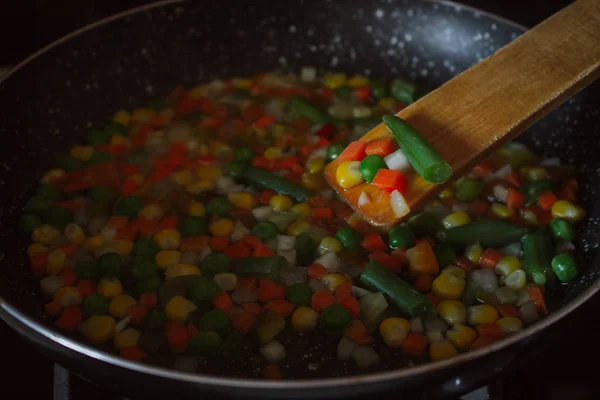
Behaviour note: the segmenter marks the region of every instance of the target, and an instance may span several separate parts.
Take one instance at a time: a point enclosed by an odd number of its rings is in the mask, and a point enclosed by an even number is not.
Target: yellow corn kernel
[[[397,103],[397,102],[394,98],[390,97],[385,97],[380,99],[379,104],[380,106],[386,110],[390,111],[391,110],[395,111]]]
[[[529,180],[537,180],[546,179],[550,178],[550,176],[545,168],[541,167],[525,167],[520,169],[520,174],[525,177]]]
[[[513,317],[504,317],[497,320],[495,323],[501,327],[504,334],[509,335],[519,332],[523,330],[523,322],[519,318]]]
[[[124,125],[129,125],[131,118],[131,117],[130,113],[124,110],[119,110],[113,117],[113,121],[120,123]]]
[[[136,346],[141,336],[141,332],[134,328],[127,328],[116,335],[113,341],[113,347],[117,350],[121,350],[125,348],[132,347]]]
[[[274,124],[272,128],[272,133],[273,137],[278,138],[279,138],[283,136],[290,132],[290,130],[287,126],[280,124]]]
[[[181,241],[181,234],[177,230],[173,229],[163,229],[154,234],[153,239],[159,247],[163,250],[173,250],[178,249]]]
[[[470,245],[465,248],[465,252],[464,254],[468,259],[476,264],[478,264],[480,258],[482,253],[483,253],[483,249],[479,243],[475,243],[477,244]]]
[[[238,278],[236,274],[232,273],[218,273],[214,275],[213,279],[217,284],[221,290],[229,292],[234,290],[237,286],[238,282]]]
[[[227,196],[230,203],[236,207],[241,209],[250,210],[257,206],[258,202],[255,196],[249,193],[243,192],[230,192]]]
[[[209,154],[209,150],[207,145],[205,144],[200,144],[200,146],[198,148],[198,153],[201,155],[207,155]]]
[[[233,78],[231,81],[232,85],[236,88],[244,89],[248,89],[253,85],[253,81],[251,79],[243,78]]]
[[[266,129],[258,127],[257,127],[253,125],[252,129],[258,138],[262,138],[261,139],[266,137],[267,133]]]
[[[342,188],[347,189],[354,187],[363,182],[365,182],[359,170],[360,166],[360,161],[346,161],[341,163],[338,167],[336,171],[336,181]]]
[[[291,223],[288,227],[286,231],[287,235],[293,236],[297,236],[301,234],[303,232],[310,228],[311,225],[307,222],[302,220],[298,220]]]
[[[53,296],[53,300],[59,303],[64,307],[76,307],[81,305],[83,301],[83,297],[76,286],[65,286],[58,289]]]
[[[263,154],[264,158],[268,159],[269,160],[281,158],[282,154],[281,149],[278,147],[270,147],[266,148]]]
[[[451,341],[446,339],[442,340],[436,341],[430,344],[429,351],[430,359],[433,361],[441,360],[449,358],[456,356],[458,352],[456,348]]]
[[[432,291],[437,295],[445,299],[459,299],[461,296],[465,286],[465,280],[458,277],[450,273],[445,273],[440,275],[432,282]]]
[[[269,201],[269,203],[273,208],[276,211],[286,211],[290,209],[294,204],[290,197],[282,195],[273,195]]]
[[[91,146],[74,146],[71,150],[70,155],[74,158],[84,161],[87,161],[92,156],[94,152],[94,148]]]
[[[499,314],[496,307],[488,304],[481,304],[468,307],[468,323],[471,325],[490,324],[495,322],[499,319]]]
[[[142,123],[149,122],[154,115],[155,114],[153,110],[149,109],[148,109],[139,108],[134,110],[131,117],[133,121]]]
[[[457,211],[448,215],[442,219],[442,223],[444,227],[448,229],[459,226],[464,225],[470,222],[470,218],[468,214],[464,211]]]
[[[134,242],[126,240],[115,240],[114,242],[113,240],[113,245],[114,251],[120,255],[126,255],[130,254],[133,248],[134,244]]]
[[[54,180],[65,176],[65,171],[61,169],[56,168],[50,170],[45,173],[41,180],[42,183],[49,183]]]
[[[467,319],[466,307],[461,301],[455,300],[444,300],[438,304],[438,313],[441,318],[445,320],[448,324],[452,326],[458,324],[465,324]]]
[[[301,176],[301,183],[304,188],[311,190],[318,190],[322,188],[324,184],[323,174],[319,173],[314,174],[309,172],[304,172]]]
[[[231,219],[224,218],[213,222],[209,225],[209,229],[210,233],[214,236],[228,236],[232,232],[234,223]]]
[[[497,203],[493,203],[490,208],[491,213],[496,216],[502,218],[509,218],[515,215],[515,210],[503,204]]]
[[[168,266],[165,272],[165,279],[168,280],[181,276],[194,275],[200,275],[200,270],[198,266],[187,264],[175,264]]]
[[[506,276],[504,281],[505,285],[515,290],[523,289],[526,286],[527,280],[525,271],[522,269],[517,269]]]
[[[186,192],[197,195],[204,192],[208,192],[214,190],[216,186],[214,181],[202,180],[200,180],[187,185],[185,187]]]
[[[296,309],[293,313],[291,317],[291,324],[294,329],[301,332],[308,331],[315,329],[317,325],[318,321],[318,314],[315,310],[310,307],[305,306],[301,306]]]
[[[97,291],[98,293],[108,298],[108,299],[112,299],[122,294],[123,292],[123,287],[119,279],[103,278],[98,282]]]
[[[455,194],[455,192],[454,188],[450,187],[448,187],[444,189],[439,193],[438,198],[443,200],[444,199],[449,199],[454,198]]]
[[[209,150],[211,154],[217,157],[222,157],[227,155],[232,152],[232,148],[228,145],[224,143],[220,142],[214,142],[209,145]]]
[[[451,341],[458,350],[462,351],[468,351],[471,345],[477,337],[477,331],[471,327],[462,324],[458,324],[453,326],[451,330],[447,331],[446,334],[447,339]]]
[[[114,318],[110,316],[92,316],[83,322],[81,327],[84,335],[91,343],[98,345],[105,342],[115,335],[116,329],[116,322]]]
[[[28,246],[27,253],[30,258],[37,254],[46,252],[48,249],[47,247],[41,244],[37,243],[33,243]]]
[[[69,223],[65,228],[64,234],[66,238],[69,243],[79,244],[83,244],[85,241],[85,234],[82,228],[78,225],[74,223]]]
[[[156,254],[155,259],[156,264],[162,269],[165,270],[172,265],[177,264],[181,261],[182,255],[181,251],[173,250],[161,250]]]
[[[321,278],[321,280],[328,288],[331,292],[335,291],[336,288],[341,285],[347,282],[348,280],[346,276],[338,273],[329,273]]]
[[[140,217],[144,217],[144,218],[153,220],[162,218],[164,213],[160,205],[158,204],[148,204],[141,209],[138,214]]]
[[[324,76],[324,84],[331,89],[335,89],[345,84],[347,80],[346,75],[342,73],[330,73]]]
[[[306,203],[300,203],[295,205],[289,210],[296,216],[297,219],[304,219],[311,215],[311,207]]]
[[[363,86],[368,86],[369,84],[369,79],[363,76],[357,75],[354,76],[348,80],[348,85],[354,88],[360,87]]]
[[[105,238],[103,235],[99,234],[99,235],[88,237],[85,242],[84,247],[87,251],[93,252],[96,250],[105,243]]]
[[[60,236],[60,232],[52,226],[47,224],[43,224],[35,228],[32,233],[31,238],[32,236],[32,241],[38,243],[46,245],[51,243],[55,240]]]
[[[396,317],[392,317],[384,320],[380,323],[379,327],[379,331],[384,341],[388,346],[397,348],[401,346],[405,340],[410,330],[410,322],[403,318]]]
[[[188,169],[184,169],[176,172],[171,175],[171,180],[175,183],[179,185],[184,186],[188,185],[194,182],[195,178],[193,173],[192,171]]]
[[[196,172],[200,180],[211,181],[215,181],[222,176],[222,168],[217,165],[210,165],[206,166],[201,166],[197,168]]]
[[[521,261],[517,257],[511,256],[505,256],[496,264],[495,269],[496,273],[500,275],[505,277],[517,270],[521,268]]]
[[[124,136],[117,134],[113,134],[112,136],[111,134],[110,143],[113,145],[129,145],[130,143],[128,138]]]
[[[326,237],[321,240],[318,250],[319,254],[324,254],[328,252],[339,253],[342,249],[342,245],[336,238],[332,237]]]
[[[122,318],[127,316],[127,312],[129,307],[138,303],[135,299],[128,295],[122,294],[115,297],[110,301],[109,306],[109,314],[116,318]]]
[[[307,161],[305,166],[307,171],[311,173],[317,173],[322,172],[325,166],[325,160],[322,158],[312,158]]]
[[[167,304],[165,308],[165,313],[167,317],[171,320],[180,322],[184,322],[187,318],[190,313],[196,309],[196,305],[182,296],[178,295],[171,298]]]
[[[441,273],[449,273],[461,279],[466,279],[466,273],[465,269],[462,268],[455,265],[449,265],[449,266],[443,269]]]
[[[206,213],[206,209],[204,204],[200,202],[195,201],[191,201],[188,207],[188,213],[191,217],[192,216],[204,217]]]
[[[551,209],[551,213],[553,218],[562,218],[570,222],[578,222],[582,220],[585,216],[585,210],[582,208],[566,200],[559,200],[554,203]]]
[[[46,270],[47,275],[51,275],[55,276],[59,274],[62,270],[65,264],[66,259],[66,255],[64,251],[60,249],[56,249],[51,251],[48,255]]]
[[[135,174],[129,177],[128,179],[129,179],[141,186],[144,184],[144,175],[140,173],[141,174]]]
[[[199,85],[195,87],[191,89],[189,93],[190,93],[191,97],[196,98],[205,97],[208,91],[206,85]]]

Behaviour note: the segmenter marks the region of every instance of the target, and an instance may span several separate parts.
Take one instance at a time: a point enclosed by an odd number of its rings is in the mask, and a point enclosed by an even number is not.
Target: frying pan
[[[42,316],[43,299],[38,295],[38,282],[30,276],[24,251],[28,239],[16,233],[17,221],[26,200],[31,196],[43,171],[53,164],[53,153],[67,150],[69,145],[78,142],[89,129],[108,120],[117,108],[134,108],[166,95],[178,84],[189,86],[214,78],[240,76],[277,69],[297,71],[304,65],[386,78],[407,77],[426,89],[436,87],[517,37],[524,31],[523,27],[484,12],[443,1],[395,0],[357,0],[344,2],[298,0],[292,3],[263,1],[182,2],[173,0],[145,6],[107,19],[73,33],[28,58],[0,82],[0,130],[5,142],[0,148],[0,190],[2,194],[0,214],[0,316],[47,355],[86,379],[118,389],[132,396],[227,397],[294,398],[354,397],[392,390],[394,397],[431,398],[442,394],[461,393],[516,363],[539,346],[541,331],[565,317],[599,290],[600,259],[596,250],[600,233],[600,162],[598,141],[600,126],[599,84],[593,85],[531,128],[521,141],[548,157],[558,156],[577,167],[584,207],[590,217],[579,232],[577,244],[582,272],[575,282],[560,288],[548,299],[552,314],[521,333],[483,349],[443,361],[399,369],[402,356],[389,350],[378,370],[363,372],[327,360],[329,352],[336,352],[332,341],[323,336],[321,346],[308,340],[288,343],[289,374],[298,380],[261,381],[252,367],[232,360],[195,375],[151,365],[130,362],[59,333]],[[306,353],[323,359],[316,371],[309,370],[300,360]]]

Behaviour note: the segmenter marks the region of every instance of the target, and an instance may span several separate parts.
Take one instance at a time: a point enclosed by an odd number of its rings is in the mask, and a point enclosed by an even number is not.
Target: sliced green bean
[[[309,120],[315,124],[324,124],[330,122],[330,118],[327,113],[321,110],[310,102],[310,101],[303,96],[299,95],[295,95],[289,99],[289,103],[292,108],[298,115]]]
[[[262,188],[270,189],[280,194],[293,197],[297,202],[304,202],[308,195],[308,190],[279,176],[260,168],[252,167],[248,167],[244,175],[245,179],[251,183]]]
[[[528,233],[528,229],[521,226],[505,220],[489,220],[483,219],[449,229],[441,230],[437,235],[438,240],[445,243],[460,246],[466,246],[473,243],[478,242],[485,247],[501,247],[518,241]]]

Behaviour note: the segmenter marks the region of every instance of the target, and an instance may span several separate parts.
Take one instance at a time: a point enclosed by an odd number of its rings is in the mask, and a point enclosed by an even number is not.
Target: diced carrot
[[[160,127],[166,125],[167,121],[167,117],[164,115],[160,114],[156,114],[151,118],[150,122],[152,125]]]
[[[46,269],[48,256],[48,252],[41,252],[35,254],[31,256],[30,261],[31,269],[34,275],[40,275],[44,273]]]
[[[139,190],[141,186],[135,180],[128,178],[123,183],[120,188],[121,192],[124,196],[132,196],[136,194]]]
[[[400,248],[398,248],[393,250],[390,254],[390,255],[398,260],[402,265],[406,265],[408,261],[407,257],[406,256],[406,249]]]
[[[456,259],[455,259],[453,263],[462,268],[467,272],[469,272],[476,268],[476,266],[471,260],[464,256],[460,256]]]
[[[262,242],[260,238],[256,236],[252,235],[248,235],[243,238],[243,241],[252,249],[254,249],[262,245]]]
[[[144,321],[145,316],[148,310],[148,307],[142,304],[133,304],[127,309],[127,313],[131,318],[131,322],[136,325],[141,325]]]
[[[361,244],[363,248],[370,252],[387,250],[388,247],[384,241],[379,233],[372,233],[365,236],[365,237]]]
[[[240,333],[245,334],[249,333],[253,326],[256,319],[255,315],[247,311],[243,311],[243,312],[239,314],[232,324],[233,328],[240,332]]]
[[[309,196],[306,201],[309,206],[313,208],[322,208],[326,207],[330,204],[331,200],[319,195],[314,195],[316,196]]]
[[[479,265],[484,268],[494,268],[498,262],[505,256],[501,251],[491,248],[487,248],[481,255],[479,261]]]
[[[486,159],[473,168],[472,172],[479,178],[483,178],[487,176],[491,173],[496,169],[496,165],[490,160]]]
[[[115,238],[119,240],[135,241],[137,239],[138,233],[136,230],[129,228],[125,228],[117,231]]]
[[[244,311],[248,312],[251,314],[256,315],[260,314],[262,308],[261,307],[259,303],[254,302],[252,303],[246,303],[242,304],[242,309],[243,307]]]
[[[69,257],[73,256],[78,249],[79,247],[77,244],[73,243],[69,243],[67,244],[61,245],[60,248],[66,255],[68,257]]]
[[[350,314],[353,318],[357,318],[359,316],[360,312],[360,308],[359,304],[357,300],[354,296],[349,296],[344,299],[341,303],[341,304]]]
[[[470,350],[476,350],[487,346],[495,342],[500,339],[500,338],[492,336],[480,336],[470,345]]]
[[[516,172],[512,172],[505,177],[504,180],[511,185],[518,188],[522,185],[522,180],[518,173]]]
[[[261,245],[254,248],[252,255],[255,257],[270,257],[275,255],[275,253],[269,248],[268,247],[261,243]]]
[[[515,209],[522,208],[525,204],[527,198],[526,194],[523,193],[513,188],[509,188],[507,192],[506,201],[506,202],[508,206]]]
[[[406,251],[406,256],[408,260],[410,273],[416,275],[425,273],[426,274],[436,275],[439,271],[439,265],[432,247],[429,241],[417,241],[416,245]]]
[[[254,126],[258,128],[266,128],[275,122],[274,118],[269,115],[265,115],[260,118],[254,122]]]
[[[547,210],[547,211],[551,209],[554,204],[558,199],[556,195],[552,192],[552,191],[549,190],[545,191],[539,196],[537,200],[538,204],[542,209]]]
[[[64,267],[60,274],[60,276],[63,280],[66,286],[70,286],[74,285],[77,281],[77,277],[74,272],[72,267]]]
[[[426,274],[422,274],[418,276],[417,276],[413,284],[414,289],[420,292],[425,293],[429,292],[431,290],[431,286],[433,281],[433,277],[430,275]]]
[[[368,100],[371,95],[371,88],[367,86],[362,86],[354,89],[354,93],[357,97],[363,101],[364,101]]]
[[[118,230],[126,227],[128,223],[128,218],[124,216],[111,216],[108,221],[108,225]]]
[[[55,316],[61,311],[62,307],[62,305],[57,301],[52,301],[52,302],[45,304],[44,308],[46,313],[51,316]]]
[[[274,281],[270,279],[264,278],[260,278],[258,287],[257,291],[259,300],[264,303],[274,300],[283,299],[285,298],[286,288],[280,285]]]
[[[335,298],[330,292],[325,289],[322,289],[313,294],[311,301],[311,307],[320,312],[331,305],[335,304]]]
[[[140,304],[147,306],[149,308],[153,308],[157,306],[158,302],[158,297],[156,292],[148,292],[140,294]]]
[[[337,158],[340,162],[347,161],[360,161],[366,157],[366,152],[367,142],[363,140],[357,140],[350,143],[342,152]]]
[[[200,332],[198,328],[192,323],[188,323],[186,327],[188,336],[190,340],[196,335]]]
[[[325,147],[329,147],[331,144],[331,142],[327,139],[320,137],[317,143],[317,147],[320,148]]]
[[[402,351],[406,354],[419,357],[424,355],[428,342],[427,336],[417,333],[409,333],[406,338],[402,345]]]
[[[82,311],[80,307],[70,307],[64,309],[61,313],[55,324],[55,325],[63,330],[71,332],[76,330],[79,324],[82,320]]]
[[[244,241],[240,241],[233,244],[227,248],[224,252],[224,254],[231,258],[238,258],[249,257],[252,253],[251,249]]]
[[[335,126],[331,123],[325,123],[320,129],[315,132],[315,134],[321,138],[324,138],[328,140],[331,140],[334,136],[337,130]]]
[[[166,329],[167,340],[170,350],[176,353],[180,353],[184,352],[187,348],[190,340],[187,329],[183,324],[175,323],[168,323]]]
[[[282,316],[282,317],[286,317],[290,316],[293,311],[295,307],[293,304],[286,300],[281,299],[279,300],[274,300],[267,303],[264,308]]]
[[[246,107],[242,111],[242,116],[244,120],[249,123],[255,122],[264,116],[265,112],[263,104],[258,103],[252,103]]]
[[[341,303],[342,302],[348,297],[352,295],[352,281],[348,281],[344,283],[335,288],[334,295],[337,303]]]
[[[577,192],[576,188],[571,185],[567,185],[561,189],[558,196],[560,199],[567,200],[573,203],[577,203]]]
[[[366,148],[366,155],[373,155],[371,154],[382,156],[380,157],[385,157],[390,154],[394,152],[397,148],[397,144],[395,140],[391,138],[382,138],[378,139],[375,139],[368,142]]]
[[[131,164],[123,164],[121,168],[121,171],[124,176],[128,177],[137,174],[141,172],[141,168],[139,165]],[[128,219],[125,217],[114,216],[109,219],[109,224],[111,219],[116,217],[118,219],[125,218],[126,221]]]
[[[497,306],[499,313],[504,317],[514,317],[518,318],[520,317],[520,313],[518,309],[514,306],[509,304],[502,304]]]
[[[403,265],[401,261],[397,258],[391,255],[381,251],[379,251],[369,254],[369,259],[374,260],[380,263],[392,271],[392,272],[397,273],[401,271]]]
[[[298,161],[296,156],[290,156],[286,157],[283,157],[275,160],[275,168],[284,169],[289,169],[293,168],[293,166],[297,164]]]
[[[178,217],[176,216],[166,216],[161,220],[160,225],[160,229],[177,229],[178,223]]]
[[[134,361],[138,361],[143,359],[146,355],[143,350],[136,346],[132,346],[134,347],[129,347],[121,349],[120,352],[120,356],[126,359]]]
[[[378,170],[374,178],[373,179],[372,184],[382,190],[389,192],[396,190],[403,194],[406,192],[408,184],[406,177],[401,171],[386,169],[383,168]]]
[[[194,236],[190,237],[182,238],[180,242],[179,250],[183,252],[187,251],[198,252],[198,253],[205,249],[208,244],[209,244],[209,240],[208,236]]]
[[[426,297],[436,306],[444,300],[445,299],[441,297],[432,292],[430,292],[426,294]]]
[[[90,296],[96,292],[96,287],[95,283],[91,280],[85,279],[80,279],[77,283],[77,287],[81,295],[84,297]]]
[[[311,213],[312,216],[318,219],[323,220],[328,220],[333,219],[334,216],[333,209],[329,207],[323,207],[321,208],[312,208]]]
[[[539,311],[545,313],[547,312],[547,310],[543,294],[539,287],[538,286],[534,286],[532,285],[527,288],[530,300],[534,303]]]
[[[330,272],[323,265],[319,264],[313,264],[308,268],[307,273],[307,277],[312,278],[319,279],[328,274]]]
[[[373,343],[373,339],[369,334],[364,324],[360,320],[354,319],[348,327],[344,329],[343,334],[345,337],[351,340],[360,345],[367,345]]]
[[[270,364],[266,366],[265,367],[263,372],[265,380],[266,379],[277,380],[281,379],[281,375],[280,368],[277,364]]]
[[[298,154],[302,160],[306,160],[314,150],[316,146],[315,146],[311,144],[308,144],[303,146],[298,150]]]
[[[66,192],[80,191],[102,186],[107,187],[116,187],[120,186],[120,176],[117,162],[114,159],[108,162],[100,164],[88,166],[71,172],[68,172],[60,182],[61,189]]]
[[[212,302],[213,307],[222,311],[227,312],[230,310],[233,304],[230,296],[227,292],[223,291],[221,291],[213,297]]]
[[[493,337],[500,338],[503,336],[503,332],[501,326],[494,323],[489,323],[491,324],[484,324],[476,326],[476,329],[479,335],[484,336],[489,336]]]
[[[229,237],[227,236],[211,236],[209,240],[209,244],[210,248],[214,251],[225,251],[229,245]]]
[[[485,216],[489,208],[489,203],[485,201],[480,199],[476,199],[476,200],[469,204],[469,209],[468,211],[473,215],[477,217],[480,217]]]
[[[248,289],[253,291],[256,290],[257,286],[257,278],[255,277],[243,277],[245,278],[241,278],[238,282],[238,286],[240,287],[244,287]]]
[[[301,134],[306,133],[311,126],[312,124],[310,121],[304,118],[298,118],[294,123],[294,129],[297,134]]]

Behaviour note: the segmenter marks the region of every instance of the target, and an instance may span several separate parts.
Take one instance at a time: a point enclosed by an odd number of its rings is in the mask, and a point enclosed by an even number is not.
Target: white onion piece
[[[320,196],[326,199],[332,199],[334,195],[334,193],[333,189],[329,188],[328,188],[320,191],[319,194]]]
[[[410,325],[411,323],[410,331],[413,332],[418,333],[422,333],[424,332],[424,328],[422,319],[420,317],[416,317],[412,319],[411,318]]]
[[[236,192],[243,192],[245,188],[246,187],[242,184],[237,184],[225,188],[221,190],[221,192],[226,194]]]
[[[494,291],[494,295],[496,299],[499,304],[514,304],[518,301],[518,296],[516,292],[508,286],[504,286],[499,288]]]
[[[263,221],[267,219],[270,215],[274,213],[273,208],[269,205],[263,205],[265,206],[261,206],[253,208],[251,212],[255,218],[259,221]]]
[[[341,264],[340,260],[335,253],[329,252],[324,254],[315,260],[314,263],[323,265],[329,272],[336,272],[340,269]]]
[[[510,164],[507,164],[505,165],[496,171],[493,174],[495,178],[499,179],[503,179],[512,173],[512,168]]]
[[[520,307],[530,301],[530,297],[528,291],[525,289],[521,289],[517,291],[518,299],[516,303],[517,307]]]
[[[538,310],[533,302],[527,302],[519,308],[521,320],[526,324],[530,324],[538,320],[540,317]]]
[[[244,188],[244,192],[251,194],[256,196],[257,195],[259,194],[259,190],[255,187],[251,185],[249,185]]]
[[[183,264],[196,265],[198,265],[201,260],[200,258],[200,254],[195,252],[189,251],[185,251],[182,255],[180,262]]]
[[[272,214],[268,216],[267,220],[273,223],[278,226],[279,231],[285,231],[287,228],[296,218],[294,214],[287,212],[278,212]]]
[[[219,190],[224,190],[230,187],[235,185],[235,181],[231,178],[226,176],[222,176],[217,179],[216,185]]]
[[[500,201],[505,203],[507,198],[508,189],[503,185],[499,184],[498,184],[493,187],[493,193],[495,198]]]
[[[270,238],[272,239],[269,239],[264,243],[266,247],[267,247],[272,250],[275,251],[277,250],[277,242],[275,238]]]
[[[298,267],[285,268],[285,269],[279,273],[279,277],[282,283],[287,286],[291,286],[298,283],[306,283],[306,269]]]
[[[350,340],[343,336],[339,343],[337,349],[337,355],[339,360],[343,361],[347,361],[351,358],[352,352],[359,346],[355,342]]]
[[[243,239],[246,235],[250,234],[250,230],[244,226],[242,222],[238,220],[234,226],[233,230],[230,236],[231,240],[235,241],[239,241]]]
[[[205,258],[210,254],[212,253],[212,249],[208,246],[207,246],[200,252],[199,257],[200,260],[198,261],[202,261]]]
[[[358,207],[361,207],[365,205],[370,203],[371,201],[367,193],[363,191],[360,195],[357,203]]]
[[[270,100],[265,103],[265,113],[271,116],[278,121],[282,119],[285,112],[284,104],[286,104],[279,99],[275,98]]]
[[[410,212],[410,208],[406,202],[406,201],[402,195],[398,190],[394,190],[390,195],[390,204],[392,209],[397,217],[400,218],[406,215]]]
[[[469,209],[469,204],[465,203],[455,203],[452,207],[452,212],[463,211],[468,211]]]
[[[366,106],[355,106],[352,111],[352,114],[353,118],[359,118],[370,117],[372,113],[370,108]]]
[[[277,249],[280,250],[293,250],[295,247],[296,238],[294,236],[284,235],[279,234],[276,236],[277,244]]]
[[[124,330],[129,324],[131,320],[131,316],[127,316],[118,321],[115,327],[115,333],[117,334]]]
[[[316,68],[312,67],[303,67],[301,70],[300,76],[302,81],[305,82],[314,82],[316,79],[317,73]]]
[[[565,240],[561,240],[556,244],[555,248],[555,252],[558,253],[568,252],[576,250],[574,245],[571,241]]]
[[[520,257],[521,253],[522,246],[520,242],[515,242],[504,247],[500,250],[507,256],[509,256]]]
[[[374,366],[380,362],[380,358],[374,349],[370,346],[363,345],[358,347],[352,352],[351,357],[357,364],[361,368],[368,368]]]
[[[198,362],[196,358],[185,356],[176,356],[174,363],[174,369],[182,372],[195,373],[198,367]]]
[[[357,297],[360,298],[367,295],[371,294],[373,293],[363,288],[355,286],[352,286],[352,294]]]
[[[399,171],[406,171],[410,168],[410,164],[404,153],[399,149],[383,158],[389,169]]]
[[[443,340],[444,338],[443,333],[438,331],[435,331],[431,332],[426,332],[426,334],[428,338],[430,343],[431,343]]]
[[[556,157],[552,157],[554,158],[548,158],[543,160],[540,164],[540,166],[559,166],[561,165],[560,158]]]
[[[40,284],[41,290],[43,294],[49,298],[52,298],[57,290],[65,286],[63,278],[59,276],[48,276],[41,279]]]
[[[373,332],[378,329],[380,323],[383,318],[388,307],[388,304],[383,294],[378,292],[361,297],[359,301],[360,311],[360,318],[369,332]]]
[[[476,269],[470,272],[468,276],[468,280],[472,282],[477,287],[487,292],[491,292],[495,291],[498,287],[498,282],[496,274],[494,270],[489,268],[483,269]]]
[[[296,250],[294,249],[292,250],[278,250],[277,253],[280,256],[284,257],[289,264],[294,265],[295,265],[296,261]]]
[[[320,280],[318,279],[311,278],[308,282],[309,287],[314,291],[312,292],[317,292],[321,290],[328,290],[328,288],[326,284]]]
[[[308,159],[321,158],[326,158],[327,152],[327,148],[325,147],[320,147],[316,149],[309,155]],[[317,144],[319,140],[319,139],[318,135],[317,138]]]
[[[448,327],[444,321],[440,318],[436,316],[432,316],[434,317],[428,317],[423,320],[425,329],[428,332],[445,332],[448,328]]]
[[[277,363],[285,358],[286,352],[284,346],[280,343],[276,341],[272,341],[259,349],[260,353],[266,358],[269,363]]]
[[[448,209],[444,204],[437,200],[434,200],[429,203],[425,206],[423,210],[428,213],[441,220],[442,219],[449,215],[450,213]]]

